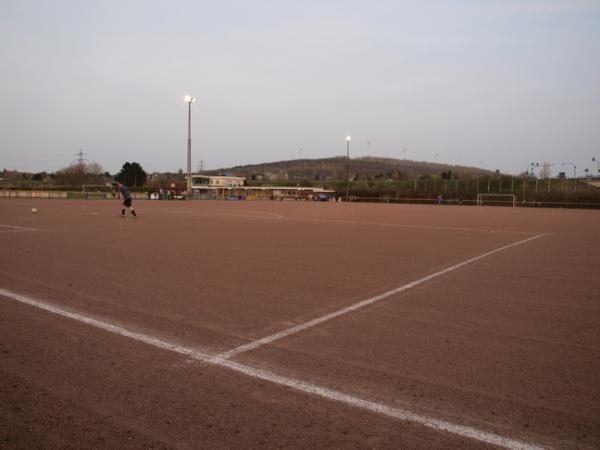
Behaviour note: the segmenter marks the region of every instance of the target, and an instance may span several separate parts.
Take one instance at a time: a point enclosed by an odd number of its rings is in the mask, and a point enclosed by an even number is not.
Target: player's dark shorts
[[[123,204],[126,207],[131,207],[132,202],[131,198],[126,198],[128,199],[124,199]]]

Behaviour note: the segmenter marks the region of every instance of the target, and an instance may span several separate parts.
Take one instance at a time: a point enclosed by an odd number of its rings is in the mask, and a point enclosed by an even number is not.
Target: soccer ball
[[[32,207],[31,212],[35,214],[36,212],[37,214],[37,208],[33,208]]]

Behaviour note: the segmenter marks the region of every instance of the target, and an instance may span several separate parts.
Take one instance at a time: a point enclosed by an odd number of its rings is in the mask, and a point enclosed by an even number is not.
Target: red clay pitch
[[[3,251],[0,267],[0,288],[210,354],[225,352],[412,282],[485,253],[542,234],[536,239],[511,247],[352,312],[240,354],[235,361],[370,401],[532,444],[558,448],[594,448],[600,446],[600,324],[598,211],[287,202],[133,202],[140,218],[121,218],[118,201],[4,200],[0,202],[0,239]],[[0,295],[0,448],[482,448],[485,443],[360,409],[197,361],[25,305]]]

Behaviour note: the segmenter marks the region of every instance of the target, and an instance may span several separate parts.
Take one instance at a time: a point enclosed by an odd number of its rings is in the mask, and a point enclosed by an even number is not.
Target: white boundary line
[[[176,211],[171,210],[167,211],[152,211],[152,213],[163,213],[173,215],[171,214],[188,215],[215,216],[237,218],[247,218],[270,219],[285,219],[283,215],[277,213],[243,210],[239,212],[219,211],[217,212],[211,211],[185,210],[187,211],[175,210]],[[248,212],[251,214],[246,214],[243,212]]]
[[[4,224],[0,224],[0,227],[4,227],[19,231],[39,231],[38,229],[32,228],[23,227],[17,226],[8,225]]]
[[[517,234],[531,234],[531,231],[485,229],[472,228],[468,227],[461,227],[439,226],[432,225],[410,224],[383,222],[379,222],[357,221],[341,219],[330,219],[308,218],[303,218],[285,217],[285,220],[308,221],[323,222],[358,225],[385,226],[390,227],[408,228],[445,231],[464,231],[471,232],[494,233]]]
[[[229,351],[222,353],[218,357],[224,360],[267,344],[307,329],[322,323],[372,304],[391,296],[410,289],[426,282],[432,279],[436,278],[497,253],[521,244],[540,238],[543,234],[539,234],[532,237],[512,243],[466,260],[442,270],[381,294],[374,296],[344,308],[273,334],[240,346]]]
[[[388,222],[375,222],[354,220],[336,219],[310,218],[287,216],[277,213],[249,210],[243,210],[239,212],[205,211],[159,211],[162,213],[188,215],[216,216],[234,218],[246,218],[273,219],[289,221],[314,222],[353,225],[390,227],[444,231],[456,231],[488,233],[516,234],[520,235],[533,233],[531,231],[511,230],[481,229],[469,227],[462,227],[442,226],[415,224],[408,224]],[[244,214],[248,212],[252,214]]]
[[[486,443],[509,449],[536,450],[544,448],[527,442],[506,437],[474,428],[456,424],[367,400],[322,386],[287,377],[281,376],[269,371],[213,356],[200,351],[148,335],[136,332],[114,324],[69,311],[42,301],[0,288],[0,295],[37,308],[119,335],[165,350],[171,351],[192,358],[201,362],[229,369],[248,376],[291,388],[301,392],[320,397],[360,409],[370,411],[406,422],[412,422],[438,431],[445,432]]]

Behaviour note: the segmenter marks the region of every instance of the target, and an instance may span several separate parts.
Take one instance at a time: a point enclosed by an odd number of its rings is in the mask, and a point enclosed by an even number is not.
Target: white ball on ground
[[[37,213],[37,208],[32,208],[31,211],[33,213]]]

